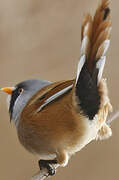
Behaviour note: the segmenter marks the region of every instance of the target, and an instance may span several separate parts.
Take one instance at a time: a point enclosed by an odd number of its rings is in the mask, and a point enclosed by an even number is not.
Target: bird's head
[[[2,88],[0,90],[6,92],[8,94],[7,101],[10,117],[11,121],[12,119],[16,125],[17,125],[19,121],[20,115],[25,106],[32,96],[38,91],[45,86],[49,84],[49,82],[48,81],[44,81],[36,79],[32,79],[34,80],[28,80],[21,82],[16,85],[12,87],[8,87]]]

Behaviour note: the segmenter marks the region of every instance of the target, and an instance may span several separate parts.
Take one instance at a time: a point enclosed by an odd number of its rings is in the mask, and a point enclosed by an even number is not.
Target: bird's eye
[[[25,90],[23,88],[19,88],[18,91],[19,95],[20,94]]]

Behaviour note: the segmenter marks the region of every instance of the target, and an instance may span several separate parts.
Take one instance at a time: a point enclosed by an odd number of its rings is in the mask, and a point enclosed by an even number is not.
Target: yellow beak
[[[4,87],[6,88],[1,88],[0,90],[7,93],[8,94],[12,94],[12,93],[14,89],[14,87]]]

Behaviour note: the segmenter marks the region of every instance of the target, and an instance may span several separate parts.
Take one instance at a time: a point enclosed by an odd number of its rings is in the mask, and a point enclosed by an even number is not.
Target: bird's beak
[[[6,88],[1,88],[0,90],[8,94],[12,94],[12,93],[15,88],[13,87],[4,87]]]

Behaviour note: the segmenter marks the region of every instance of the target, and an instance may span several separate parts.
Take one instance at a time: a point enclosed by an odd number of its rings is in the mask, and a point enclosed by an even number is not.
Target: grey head
[[[17,126],[19,121],[20,115],[23,109],[32,96],[38,91],[44,87],[50,84],[51,84],[51,82],[37,79],[32,79],[34,80],[27,80],[20,83],[14,86],[13,91],[11,95],[8,95],[11,97],[7,98],[10,100],[8,100],[9,108],[10,119],[14,121],[15,125]]]

